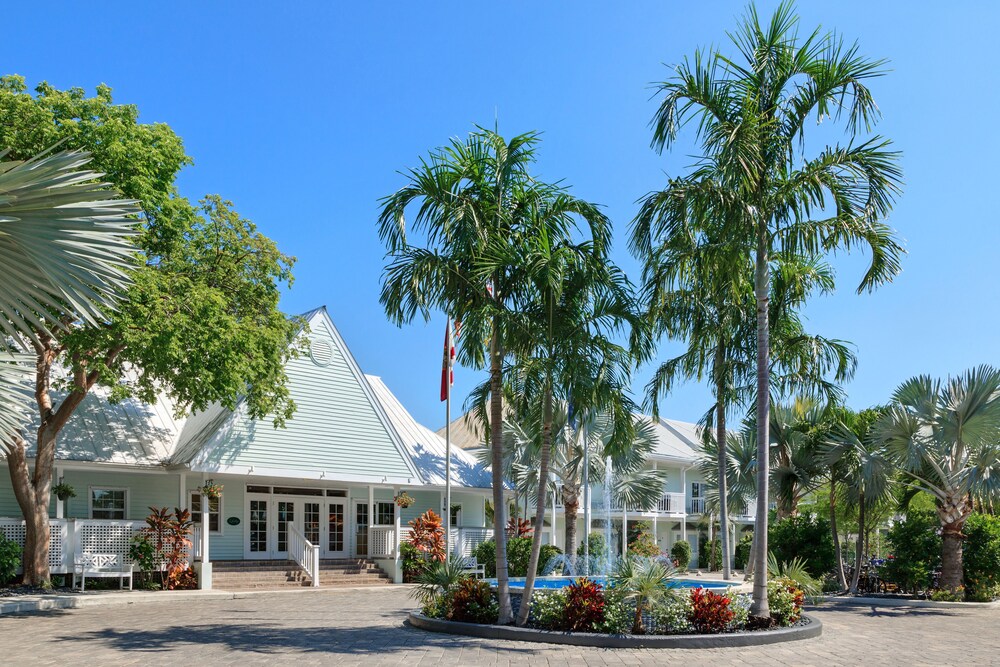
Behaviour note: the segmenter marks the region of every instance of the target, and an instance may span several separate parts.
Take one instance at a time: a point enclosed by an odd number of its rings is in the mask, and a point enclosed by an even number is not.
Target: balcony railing
[[[694,514],[701,514],[705,513],[705,498],[691,498],[689,504],[689,513]]]

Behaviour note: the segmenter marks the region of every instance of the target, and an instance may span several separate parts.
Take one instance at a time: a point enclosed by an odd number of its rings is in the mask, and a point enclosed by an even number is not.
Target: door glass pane
[[[303,504],[303,529],[304,537],[311,543],[315,545],[320,543],[320,503],[307,502]]]
[[[288,530],[288,524],[294,521],[294,502],[288,501],[279,501],[277,504],[278,517],[277,524],[277,551],[282,552],[287,552]]]
[[[267,552],[267,501],[263,500],[250,500],[250,507],[249,528],[250,552]]]
[[[331,503],[329,506],[328,519],[329,524],[328,529],[328,551],[333,552],[340,552],[344,551],[344,505]]]
[[[369,505],[359,503],[356,507],[356,555],[361,556],[367,556],[368,552],[368,536],[369,514]]]

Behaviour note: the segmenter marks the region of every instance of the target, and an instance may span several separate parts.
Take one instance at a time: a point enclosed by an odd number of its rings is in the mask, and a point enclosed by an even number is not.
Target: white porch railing
[[[689,511],[692,514],[703,514],[705,511],[705,498],[693,498],[690,500]]]
[[[461,557],[469,557],[477,546],[493,537],[493,529],[476,527],[460,527],[451,529],[450,540],[452,554]]]
[[[369,557],[376,558],[395,558],[395,526],[369,526],[368,543],[368,551]]]
[[[685,513],[685,495],[682,493],[675,493],[669,492],[663,494],[657,503],[656,512],[659,514],[675,514],[679,515]]]
[[[133,562],[129,557],[129,545],[133,535],[146,528],[146,522],[138,520],[51,519],[50,520],[49,568],[53,574],[67,574],[73,572],[74,566],[84,555],[99,554],[118,554],[120,564],[129,565]],[[11,518],[0,518],[0,534],[24,547],[25,523],[23,519]],[[198,557],[200,526],[195,526],[190,557],[192,561]]]
[[[320,547],[311,543],[293,523],[289,522],[287,526],[287,545],[289,557],[297,563],[310,578],[312,587],[319,587],[320,571],[319,563]]]

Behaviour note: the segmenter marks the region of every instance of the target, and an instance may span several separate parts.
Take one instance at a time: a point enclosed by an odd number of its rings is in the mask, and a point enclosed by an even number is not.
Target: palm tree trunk
[[[865,508],[866,502],[863,490],[859,495],[858,533],[856,541],[855,556],[855,564],[850,586],[849,592],[856,595],[858,588],[863,557],[864,541]]]
[[[551,388],[547,387],[543,399],[543,418],[542,439],[535,518],[531,549],[520,606],[517,618],[517,626],[524,626],[528,620],[535,578],[539,562],[541,544],[542,528],[546,506],[547,479],[551,449],[553,410]]]
[[[744,576],[744,581],[750,581],[753,577],[756,554],[756,536],[757,532],[755,526],[752,535],[751,549],[748,555]]]
[[[757,308],[757,376],[756,380],[757,474],[757,499],[754,548],[757,566],[754,573],[752,601],[750,614],[759,619],[770,619],[767,595],[767,568],[763,565],[767,562],[768,542],[767,538],[768,518],[769,480],[769,326],[768,317],[770,276],[766,228],[758,232],[758,242],[755,261],[755,293]]]
[[[503,466],[503,436],[502,367],[503,353],[499,330],[499,322],[495,322],[491,342],[491,366],[490,370],[491,410],[491,469],[494,506],[494,538],[496,546],[496,572],[499,606],[498,623],[502,625],[511,623],[512,612],[509,588],[506,546],[506,505],[504,497]]]
[[[731,576],[731,564],[728,522],[728,505],[726,417],[724,400],[725,392],[725,382],[722,376],[725,353],[725,346],[720,344],[716,348],[715,368],[716,382],[716,429],[719,503],[720,513],[720,524],[723,578],[728,580]]]
[[[579,488],[574,484],[563,485],[563,493],[564,515],[566,524],[564,533],[565,541],[565,554],[571,557],[575,557],[577,546],[577,521],[579,506]]]
[[[940,588],[952,592],[957,592],[963,584],[963,542],[965,538],[963,532],[964,526],[971,511],[971,506],[967,499],[954,500],[950,498],[937,509],[942,527],[942,550]]]
[[[831,530],[835,553],[835,558],[836,572],[838,579],[838,584],[841,590],[847,590],[847,586],[846,577],[844,569],[842,548],[840,542],[836,519],[836,502],[835,479],[831,476],[829,501],[830,507],[830,520]]]

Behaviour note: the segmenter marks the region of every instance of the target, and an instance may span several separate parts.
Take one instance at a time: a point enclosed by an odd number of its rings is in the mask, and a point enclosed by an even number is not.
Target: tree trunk
[[[547,483],[548,472],[551,449],[553,410],[552,403],[553,399],[551,389],[547,387],[543,399],[543,421],[539,476],[534,527],[531,550],[517,621],[518,626],[526,625],[529,615],[534,583],[540,556],[542,529],[546,505]]]
[[[724,398],[725,394],[725,382],[722,376],[725,351],[724,345],[717,345],[715,362],[716,370],[716,431],[717,449],[718,485],[720,516],[720,524],[723,578],[727,580],[731,577],[731,559],[728,524],[728,499],[726,419]]]
[[[863,558],[864,540],[865,508],[866,502],[863,490],[859,495],[858,533],[856,541],[855,556],[855,564],[849,591],[852,594],[856,594],[858,590],[861,569]]]
[[[7,450],[7,462],[15,498],[25,520],[25,539],[22,553],[23,583],[30,586],[46,586],[50,579],[48,560],[50,539],[48,510],[49,488],[51,481],[51,476],[30,475],[27,463],[25,442],[19,438]],[[40,487],[33,483],[41,481]]]
[[[836,502],[835,481],[831,476],[829,501],[830,505],[830,520],[833,543],[834,544],[836,573],[838,578],[838,584],[841,590],[847,590],[847,583],[844,569],[843,556],[837,525],[836,516]]]
[[[498,623],[502,625],[511,623],[512,612],[509,588],[506,546],[506,503],[504,498],[503,473],[503,449],[502,432],[503,428],[502,367],[503,353],[498,322],[494,322],[491,344],[491,366],[490,371],[491,411],[491,469],[494,506],[494,536],[496,547],[496,573],[499,604]]]
[[[757,449],[757,498],[754,551],[757,565],[754,572],[752,601],[750,615],[760,619],[770,619],[767,595],[767,563],[768,543],[767,535],[768,521],[769,478],[769,325],[768,318],[770,273],[766,229],[759,231],[755,262],[755,293],[757,308],[757,352],[756,405]]]
[[[564,508],[564,515],[566,523],[564,532],[565,542],[565,554],[571,558],[575,557],[577,549],[577,521],[580,502],[579,501],[579,489],[577,485],[573,484],[564,484],[562,493]]]
[[[963,542],[965,538],[963,531],[967,519],[971,511],[971,505],[966,496],[961,498],[948,498],[937,508],[942,527],[942,548],[940,588],[954,593],[958,591],[963,584]]]

